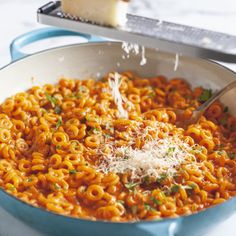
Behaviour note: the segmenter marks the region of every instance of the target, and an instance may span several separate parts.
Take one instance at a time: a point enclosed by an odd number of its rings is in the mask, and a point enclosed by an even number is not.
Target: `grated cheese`
[[[147,61],[145,54],[145,47],[142,47],[142,59],[140,63],[141,67],[142,66],[146,65]]]
[[[121,75],[119,73],[115,72],[114,74],[110,74],[108,79],[109,85],[112,91],[111,92],[114,99],[114,101],[117,106],[117,107],[119,114],[119,118],[128,118],[128,113],[124,108],[122,103],[123,103],[122,95],[121,94],[119,90],[121,83]]]
[[[139,45],[137,44],[125,42],[122,43],[122,48],[125,52],[128,58],[129,58],[130,51],[131,52],[132,52],[136,55],[140,54],[139,53]]]
[[[190,164],[196,160],[192,152],[192,148],[177,135],[172,136],[167,134],[163,139],[158,138],[158,133],[165,124],[161,122],[153,122],[153,126],[148,126],[142,129],[140,125],[136,122],[138,126],[132,134],[133,140],[130,140],[127,146],[116,147],[115,143],[110,142],[104,146],[104,150],[109,150],[109,152],[105,153],[100,149],[98,153],[102,155],[102,160],[99,165],[99,170],[105,173],[113,172],[119,174],[129,173],[132,180],[142,180],[146,176],[158,178],[163,174],[171,176],[176,172],[181,163],[191,160]],[[134,148],[132,147],[138,137],[145,143],[140,149]],[[149,135],[155,131],[155,135]]]
[[[138,55],[140,52],[140,46],[137,44],[125,42],[122,43],[122,48],[126,54],[122,56],[123,59],[128,58],[130,57],[130,53],[135,53],[133,54]],[[145,47],[142,46],[141,49],[141,58],[140,65],[143,66],[147,63],[147,59],[145,55]]]
[[[175,59],[174,71],[177,71],[179,64],[179,54],[176,54]]]

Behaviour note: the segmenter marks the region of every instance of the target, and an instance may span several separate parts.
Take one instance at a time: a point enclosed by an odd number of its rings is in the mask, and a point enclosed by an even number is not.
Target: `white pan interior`
[[[24,91],[33,86],[49,83],[54,83],[62,77],[81,79],[86,79],[89,77],[97,78],[111,71],[117,71],[119,72],[127,70],[135,71],[141,76],[151,77],[157,75],[164,75],[169,78],[178,77],[186,78],[192,86],[201,86],[215,90],[221,88],[236,78],[234,73],[216,64],[205,60],[191,58],[180,56],[178,68],[174,72],[175,62],[175,55],[158,51],[157,50],[147,49],[145,55],[147,59],[147,64],[143,66],[139,66],[143,56],[131,54],[129,58],[124,59],[125,53],[122,49],[121,43],[115,43],[108,42],[104,43],[91,43],[80,45],[67,46],[42,52],[28,57],[13,63],[7,66],[0,71],[0,86],[1,90],[0,97],[0,102],[12,95],[18,92]],[[231,112],[236,113],[236,105],[234,105],[236,97],[235,90],[224,96],[224,102],[231,108]]]

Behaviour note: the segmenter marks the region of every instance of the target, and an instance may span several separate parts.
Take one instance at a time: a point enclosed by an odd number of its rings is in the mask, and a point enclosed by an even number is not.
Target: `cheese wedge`
[[[80,19],[103,25],[107,25],[115,27],[118,26],[124,25],[126,22],[126,17],[128,6],[129,0],[63,0],[61,1],[62,5],[62,11],[72,16],[79,17]]]

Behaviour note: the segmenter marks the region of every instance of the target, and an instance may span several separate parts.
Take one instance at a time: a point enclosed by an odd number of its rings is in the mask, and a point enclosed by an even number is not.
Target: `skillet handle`
[[[86,34],[75,32],[70,31],[62,29],[52,27],[48,27],[46,28],[38,29],[27,33],[20,36],[13,40],[10,46],[11,59],[13,61],[17,60],[26,56],[28,56],[29,55],[25,53],[20,50],[25,46],[34,42],[39,41],[43,39],[56,37],[63,36],[77,36],[82,37],[88,40],[88,42],[95,42],[104,41],[103,39]]]

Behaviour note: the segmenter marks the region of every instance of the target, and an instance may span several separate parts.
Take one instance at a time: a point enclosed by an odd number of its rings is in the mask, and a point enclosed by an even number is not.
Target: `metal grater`
[[[167,22],[162,22],[158,20],[127,14],[127,22],[125,26],[115,28],[93,24],[89,22],[85,22],[62,13],[60,0],[55,2],[50,2],[38,9],[38,22],[45,24],[63,28],[83,33],[101,36],[114,39],[138,44],[144,46],[158,49],[164,51],[186,55],[194,57],[206,58],[225,62],[236,63],[236,36],[226,34],[188,26]]]

